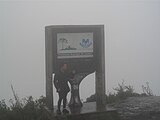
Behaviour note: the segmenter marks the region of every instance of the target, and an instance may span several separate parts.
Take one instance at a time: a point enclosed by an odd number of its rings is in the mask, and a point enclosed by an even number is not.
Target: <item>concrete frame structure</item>
[[[53,53],[55,49],[53,45],[53,41],[55,38],[53,32],[54,34],[55,29],[63,29],[67,30],[67,28],[74,28],[79,29],[77,28],[84,29],[90,29],[91,31],[93,30],[95,34],[96,34],[94,39],[96,39],[94,44],[96,45],[96,58],[95,62],[96,68],[95,66],[96,75],[95,79],[96,78],[95,82],[96,86],[95,88],[96,93],[96,97],[97,109],[99,108],[103,108],[103,105],[104,107],[106,102],[105,97],[105,52],[104,33],[104,25],[60,25],[54,26],[46,26],[45,29],[45,44],[46,70],[46,91],[47,107],[51,110],[53,110],[54,109],[53,104],[53,91],[52,74],[53,74],[55,70],[53,69],[54,67],[54,62],[53,62],[55,58],[54,59]]]

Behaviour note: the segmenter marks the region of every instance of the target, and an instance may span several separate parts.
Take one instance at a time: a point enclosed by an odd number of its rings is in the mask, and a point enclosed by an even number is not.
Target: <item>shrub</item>
[[[142,85],[142,89],[143,91],[142,95],[147,96],[153,96],[153,93],[151,89],[150,90],[149,82],[146,82],[146,86]]]
[[[37,100],[33,100],[33,97],[31,96],[29,97],[28,97],[24,99],[20,102],[19,103],[21,104],[18,104],[12,100],[11,101],[10,99],[11,105],[9,108],[6,104],[4,100],[1,100],[0,103],[0,120],[49,120],[53,117],[46,111],[45,107],[46,105],[46,98],[42,96],[38,99]]]
[[[134,92],[134,90],[133,86],[129,85],[125,85],[124,82],[123,80],[121,84],[118,84],[118,87],[112,89],[116,91],[116,93],[109,93],[109,95],[106,95],[106,103],[110,103],[117,102],[121,100],[125,99],[129,97],[132,97],[143,96],[139,94]],[[96,94],[92,95],[86,99],[86,102],[92,102],[96,101],[96,95],[94,95]],[[147,90],[150,91],[152,90]]]
[[[95,102],[96,100],[96,94],[94,94],[92,95],[86,99],[86,102]]]

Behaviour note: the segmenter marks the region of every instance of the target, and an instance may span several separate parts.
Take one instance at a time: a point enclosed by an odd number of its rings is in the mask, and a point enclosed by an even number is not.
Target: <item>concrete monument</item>
[[[94,72],[95,72],[96,78],[95,83],[96,89],[95,87],[96,95],[96,105],[97,109],[102,109],[105,105],[106,102],[105,97],[105,51],[104,44],[105,46],[104,39],[104,26],[102,25],[58,25],[56,26],[46,26],[45,29],[45,38],[46,60],[46,93],[47,105],[50,110],[54,110],[53,99],[53,93],[52,74],[59,70],[59,68],[60,64],[65,63],[69,64],[70,68],[71,69],[76,71],[76,73],[73,79],[74,80],[70,82],[71,86],[71,98],[69,104],[70,107],[81,107],[82,105],[79,95],[79,86],[82,80],[88,75]]]

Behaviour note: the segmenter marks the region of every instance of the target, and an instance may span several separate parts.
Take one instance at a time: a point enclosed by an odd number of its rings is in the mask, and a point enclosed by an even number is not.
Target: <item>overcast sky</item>
[[[141,86],[148,82],[154,94],[160,95],[160,17],[160,0],[91,0],[48,0],[43,1],[33,0],[28,1],[24,0],[20,1],[10,0],[0,0],[0,99],[4,99],[8,100],[13,97],[10,85],[12,84],[16,92],[20,98],[32,95],[33,97],[37,98],[42,95],[45,95],[45,26],[52,25],[88,25],[105,24],[105,41],[106,63],[106,94],[108,91],[112,92],[115,86],[125,80],[126,85],[133,85],[135,91],[141,93],[142,91]],[[94,75],[93,73],[83,80],[80,89],[81,99],[85,100],[89,96],[95,92]],[[57,101],[57,95],[54,89],[54,100]]]

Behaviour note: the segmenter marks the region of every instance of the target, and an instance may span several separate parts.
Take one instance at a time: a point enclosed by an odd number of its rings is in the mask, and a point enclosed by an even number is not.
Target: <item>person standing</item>
[[[60,71],[56,73],[55,72],[54,81],[54,85],[58,93],[59,98],[58,101],[58,105],[57,114],[61,114],[61,109],[60,110],[61,106],[61,102],[63,101],[63,110],[62,112],[65,113],[69,113],[69,112],[66,108],[67,99],[67,95],[70,90],[68,83],[71,78],[73,78],[73,74],[70,74],[68,71],[68,65],[66,64],[62,64],[60,67]]]

